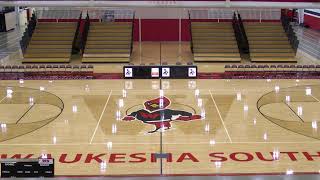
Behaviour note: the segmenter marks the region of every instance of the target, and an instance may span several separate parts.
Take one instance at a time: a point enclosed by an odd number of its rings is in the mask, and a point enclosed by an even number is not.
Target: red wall
[[[178,41],[179,39],[179,19],[143,19],[142,18],[141,23],[142,29],[141,27],[142,38],[141,36],[142,41]],[[191,39],[190,36],[190,24],[189,19],[182,19],[181,22],[181,40],[184,41],[188,41]],[[136,19],[134,22],[134,40],[137,41],[139,40],[139,21]],[[197,21],[197,22],[201,21],[206,22],[210,21],[211,22],[217,22],[217,20],[213,19],[211,20],[203,19],[200,19],[196,20],[191,20],[193,21]],[[230,20],[221,20],[224,21],[232,21]]]
[[[310,26],[310,28],[318,30],[320,30],[320,18],[312,16],[305,14],[304,17],[304,24],[305,24],[309,26]]]

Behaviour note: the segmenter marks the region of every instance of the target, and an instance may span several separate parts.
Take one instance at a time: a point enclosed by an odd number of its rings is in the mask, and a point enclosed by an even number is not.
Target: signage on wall
[[[159,68],[151,68],[151,77],[156,78],[154,77],[159,77]]]
[[[188,65],[168,66],[138,66],[130,65],[128,66],[124,66],[123,69],[123,77],[127,79],[155,79],[153,78],[172,79],[180,79],[197,78],[197,66],[192,65]]]
[[[125,68],[124,72],[124,76],[127,78],[129,78],[133,77],[133,75],[132,68]]]
[[[162,68],[162,77],[170,77],[170,68],[168,67],[164,67],[166,68]]]
[[[192,67],[188,68],[188,76],[191,77],[196,77],[197,75],[197,69],[195,67]]]

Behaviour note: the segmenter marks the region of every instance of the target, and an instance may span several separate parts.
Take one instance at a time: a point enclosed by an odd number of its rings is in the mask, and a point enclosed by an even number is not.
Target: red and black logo
[[[145,108],[131,113],[125,116],[122,120],[126,121],[139,120],[147,124],[151,124],[155,126],[154,130],[148,132],[148,133],[152,133],[156,132],[160,129],[163,128],[161,129],[167,130],[171,128],[171,121],[183,121],[200,120],[201,116],[186,111],[169,109],[168,107],[170,106],[171,102],[167,97],[162,97],[150,100],[149,100],[143,103]]]

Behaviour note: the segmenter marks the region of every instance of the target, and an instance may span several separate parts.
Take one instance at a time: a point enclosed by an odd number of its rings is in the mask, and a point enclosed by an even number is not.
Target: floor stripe
[[[215,101],[211,92],[211,90],[209,90],[210,95],[213,102],[217,111],[221,121],[226,132],[229,140],[232,144],[232,140],[226,127],[224,123],[224,121],[222,117]]]
[[[282,103],[285,104],[291,111],[293,113],[304,123],[305,121],[292,109],[288,103],[284,102]]]
[[[0,102],[1,104],[3,100],[4,101],[6,98],[6,96],[4,97],[0,100]]]
[[[320,102],[320,100],[311,94],[312,97],[319,102]]]
[[[91,145],[106,145],[109,143],[102,142],[100,143],[90,143],[92,144],[86,143],[70,143],[50,144],[44,144],[46,143],[40,144],[42,143],[36,144],[38,143],[24,144],[21,143],[17,144],[0,144],[0,146],[72,146]],[[320,141],[304,142],[266,142],[260,141],[262,142],[232,142],[232,144],[320,144]],[[176,143],[172,142],[174,143],[163,143],[163,145],[197,145],[208,144],[209,146],[209,142],[188,143]],[[116,142],[112,144],[115,145],[146,145],[146,143],[146,142],[136,143],[116,143]],[[213,146],[221,144],[231,144],[231,142],[216,142],[215,145],[211,145]],[[149,142],[147,144],[150,145],[159,145],[159,143]]]
[[[18,124],[22,119],[34,106],[34,104],[32,104],[24,114],[17,120],[16,124]]]
[[[103,110],[101,114],[98,122],[95,129],[90,141],[90,144],[92,144],[92,142],[98,128],[103,115],[104,114],[108,103],[112,93],[112,89],[109,94],[108,98],[104,106]]]

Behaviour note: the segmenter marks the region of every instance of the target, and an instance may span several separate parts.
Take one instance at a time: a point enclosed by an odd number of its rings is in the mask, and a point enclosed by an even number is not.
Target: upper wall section
[[[49,1],[31,0],[26,0],[18,1],[11,0],[7,1],[0,1],[0,6],[16,6],[39,7],[93,7],[97,8],[106,7],[160,7],[193,8],[211,8],[215,7],[222,8],[222,7],[229,8],[251,8],[290,8],[316,8],[320,9],[320,4],[319,0],[257,0],[253,1],[243,0],[234,0],[218,1],[214,0],[200,1],[190,1],[192,0],[182,1],[181,0],[175,1],[171,0],[165,1],[133,1],[123,0],[119,1],[115,0],[111,1],[93,0],[67,1],[63,1],[53,0]]]

